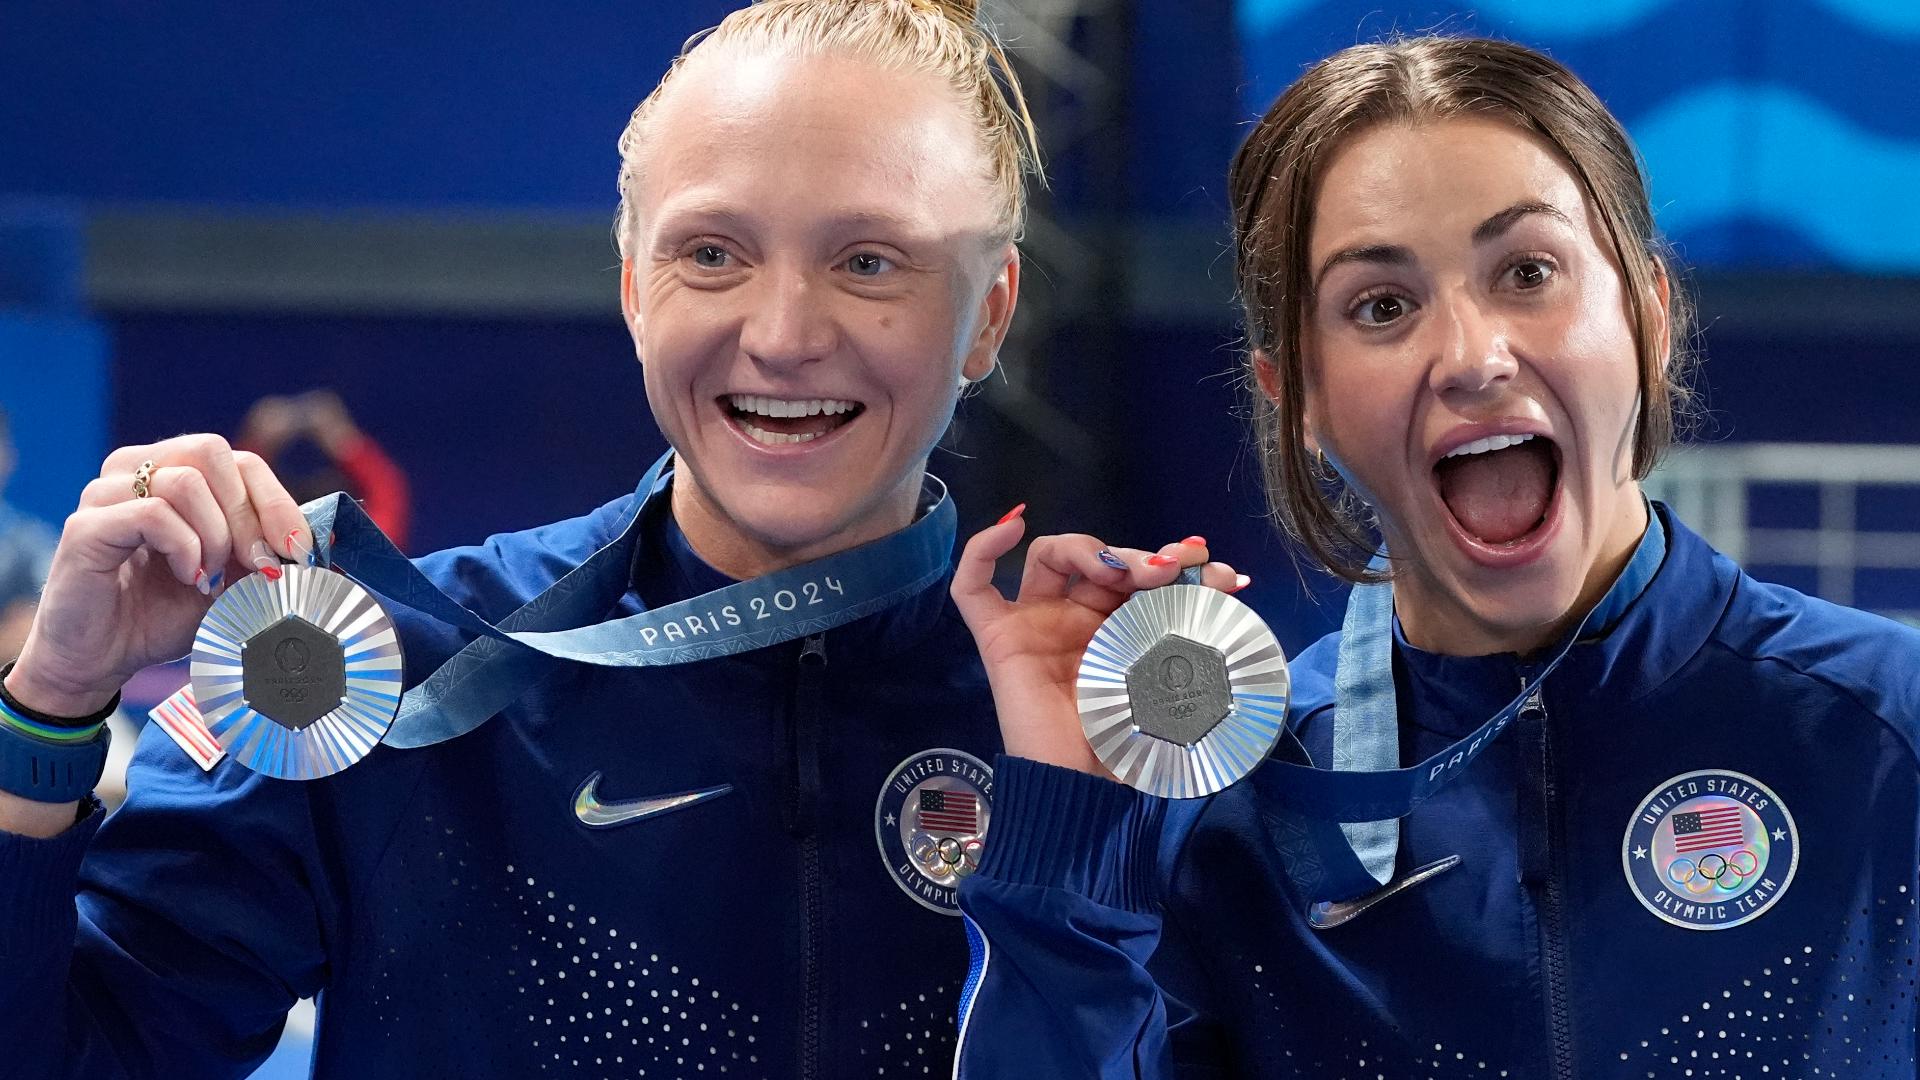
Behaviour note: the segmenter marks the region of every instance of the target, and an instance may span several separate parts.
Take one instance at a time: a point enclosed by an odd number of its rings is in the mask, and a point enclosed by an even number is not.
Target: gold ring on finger
[[[134,497],[142,499],[147,498],[151,494],[150,485],[153,474],[157,467],[157,463],[150,459],[142,462],[134,471],[132,486]]]

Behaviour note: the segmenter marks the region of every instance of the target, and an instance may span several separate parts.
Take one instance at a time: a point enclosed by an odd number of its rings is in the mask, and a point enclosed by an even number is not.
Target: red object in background
[[[407,549],[411,513],[409,485],[404,472],[371,437],[362,433],[347,443],[335,463],[347,480],[350,493],[361,502],[370,519],[403,551]]]
[[[257,453],[281,478],[295,498],[303,501],[330,493],[337,485],[361,503],[370,518],[403,552],[408,546],[411,518],[410,488],[404,472],[372,437],[358,427],[338,393],[322,388],[294,396],[267,396],[253,403],[234,442],[237,447]],[[283,451],[298,442],[309,442],[322,451],[340,476],[303,478],[283,473]]]

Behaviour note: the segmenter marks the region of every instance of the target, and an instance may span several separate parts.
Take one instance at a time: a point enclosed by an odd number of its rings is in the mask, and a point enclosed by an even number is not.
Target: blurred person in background
[[[339,490],[358,500],[369,518],[403,551],[407,549],[412,503],[406,476],[375,439],[359,428],[336,391],[320,389],[293,396],[266,396],[253,403],[232,443],[236,449],[257,454],[283,481],[292,497],[302,504]],[[322,452],[330,467],[291,474],[285,462],[303,441]]]
[[[683,602],[691,612],[666,635],[728,641],[731,654],[642,668],[550,661],[486,724],[425,749],[380,748],[342,773],[309,782],[276,781],[224,760],[205,773],[150,724],[131,777],[129,804],[104,825],[92,798],[0,796],[0,1040],[13,1067],[31,1077],[240,1077],[267,1055],[295,998],[320,996],[312,1071],[321,1077],[726,1075],[786,1078],[946,1072],[963,954],[952,888],[976,864],[990,809],[995,731],[979,658],[943,587],[952,554],[953,508],[924,466],[967,386],[990,373],[1016,306],[1025,175],[1037,166],[1032,121],[972,0],[769,0],[738,11],[688,49],[633,117],[620,143],[620,298],[656,421],[674,448],[671,473],[584,517],[425,557],[417,566],[456,601],[489,620],[506,620],[604,550],[612,587],[559,601],[627,619]],[[25,649],[0,682],[0,761],[30,761],[49,738],[82,747],[132,671],[182,653],[225,582],[315,551],[296,504],[262,458],[204,434],[115,450],[80,500]],[[404,609],[395,611],[412,686],[473,638]],[[872,570],[849,623],[810,629],[804,605],[854,587],[808,569],[841,555]],[[1149,584],[1203,557],[1196,544],[1107,555]],[[736,584],[755,602],[698,607]],[[781,643],[753,648],[759,624],[785,629]]]
[[[1081,733],[1073,672],[1111,597],[1029,567],[1017,603],[993,590],[992,565],[1022,530],[1005,522],[974,537],[956,572],[954,592],[980,643],[1003,728],[993,845],[960,893],[975,954],[957,1077],[1810,1076],[1914,1078],[1920,916],[1920,632],[1749,577],[1640,490],[1685,404],[1689,315],[1627,134],[1587,86],[1558,63],[1524,46],[1471,38],[1416,37],[1346,49],[1312,68],[1274,103],[1236,156],[1229,180],[1262,454],[1277,517],[1317,564],[1354,585],[1345,626],[1295,658],[1289,718],[1298,740],[1217,796],[1162,800],[1114,783]],[[1099,540],[1048,537],[1086,566]],[[1368,756],[1337,778],[1300,767],[1313,762]]]
[[[0,656],[15,656],[26,638],[35,607],[50,566],[58,536],[53,526],[9,504],[4,497],[7,483],[17,465],[18,457],[6,412],[0,408]]]

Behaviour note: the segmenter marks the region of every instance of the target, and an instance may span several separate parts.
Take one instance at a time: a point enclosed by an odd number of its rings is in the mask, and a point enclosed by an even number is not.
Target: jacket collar
[[[737,583],[698,555],[670,512],[670,474],[651,492],[640,510],[642,516],[633,564],[631,587],[621,602],[623,612],[655,609]],[[934,630],[948,610],[949,576],[885,609],[824,633],[825,654],[833,664],[864,663],[893,656],[918,643]],[[916,518],[931,511],[945,493],[942,484],[930,478],[923,488]],[[755,657],[790,659],[801,650],[804,642],[792,642],[746,654]]]
[[[1569,686],[1610,701],[1627,702],[1651,692],[1677,673],[1702,647],[1728,604],[1737,576],[1736,568],[1678,520],[1663,503],[1652,507],[1665,531],[1667,550],[1658,570],[1606,634],[1577,643],[1546,685],[1549,696],[1566,698]],[[1528,668],[1518,656],[1509,653],[1472,657],[1446,656],[1421,650],[1407,642],[1395,623],[1395,679],[1403,703],[1402,718],[1432,731],[1457,735],[1471,731],[1518,693]]]

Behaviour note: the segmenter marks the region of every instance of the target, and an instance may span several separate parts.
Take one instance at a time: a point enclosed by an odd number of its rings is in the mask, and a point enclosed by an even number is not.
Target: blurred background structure
[[[1676,455],[1652,486],[1756,574],[1862,607],[1920,619],[1920,199],[1920,6],[1851,0],[1592,0],[1577,4],[1293,0],[986,0],[1025,77],[1047,145],[1052,187],[1036,200],[1022,305],[1000,377],[969,402],[934,468],[954,485],[967,531],[1023,500],[1037,531],[1084,530],[1140,545],[1201,533],[1256,578],[1247,598],[1295,650],[1338,622],[1338,592],[1296,571],[1267,524],[1244,424],[1223,177],[1244,126],[1309,62],[1349,43],[1434,28],[1510,37],[1548,50],[1589,80],[1632,130],[1648,161],[1661,223],[1690,269],[1703,311],[1704,444]],[[104,5],[15,0],[0,9],[0,383],[18,463],[0,499],[57,524],[110,447],[196,429],[238,433],[254,402],[329,388],[412,490],[410,549],[420,552],[574,514],[627,490],[661,447],[618,310],[612,220],[617,134],[685,39],[736,6],[731,0],[566,4]],[[304,1074],[297,1047],[273,1068]]]

